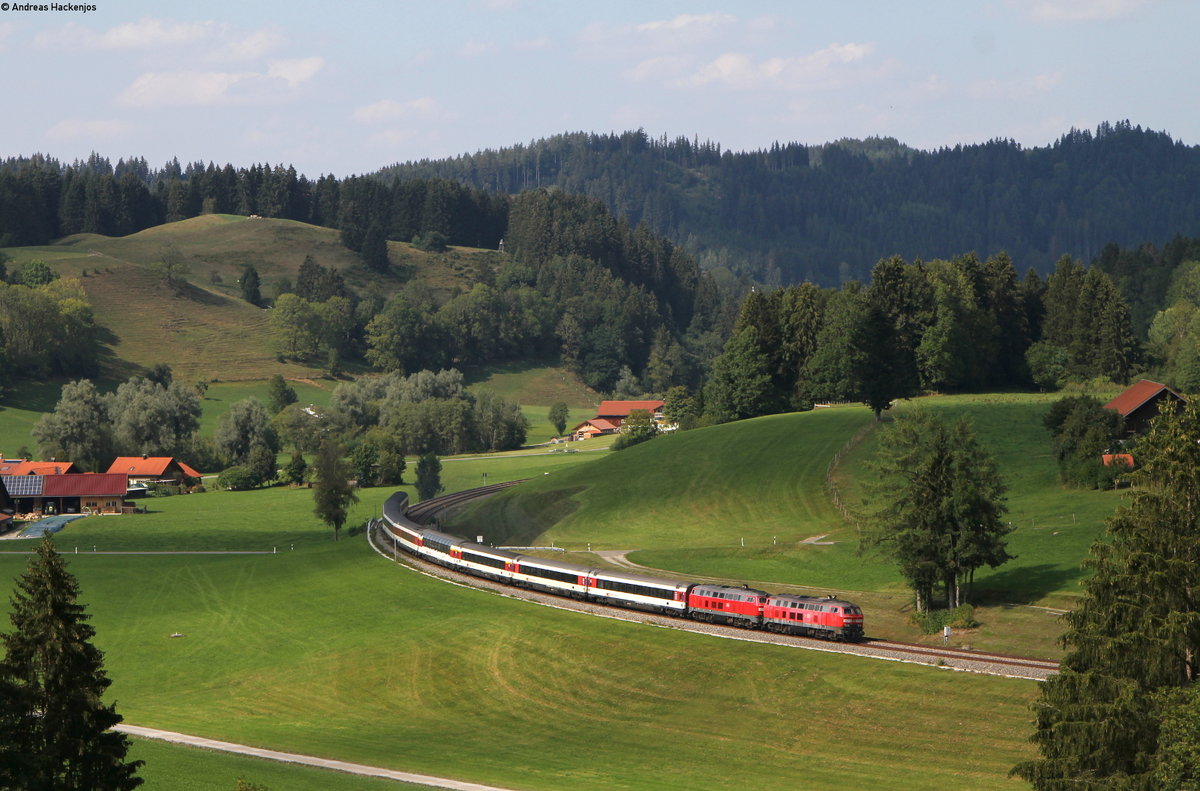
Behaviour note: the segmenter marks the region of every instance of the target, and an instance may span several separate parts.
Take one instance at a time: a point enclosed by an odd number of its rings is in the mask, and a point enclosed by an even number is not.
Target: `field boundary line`
[[[113,730],[133,736],[199,748],[242,755],[280,762],[307,766],[363,776],[383,778],[432,787],[450,789],[457,791],[514,791],[513,789],[461,781],[337,760],[261,748],[158,729],[120,723]]]

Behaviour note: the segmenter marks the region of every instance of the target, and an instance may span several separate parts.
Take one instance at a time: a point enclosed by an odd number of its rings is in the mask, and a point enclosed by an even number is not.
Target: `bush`
[[[975,619],[973,606],[964,603],[952,610],[933,610],[923,613],[914,612],[911,618],[911,622],[920,628],[923,634],[933,634],[940,633],[946,625],[954,629],[967,629],[979,627],[980,623]]]
[[[221,472],[218,477],[217,484],[220,488],[234,491],[251,489],[256,487],[258,482],[249,469],[240,465],[235,465]]]

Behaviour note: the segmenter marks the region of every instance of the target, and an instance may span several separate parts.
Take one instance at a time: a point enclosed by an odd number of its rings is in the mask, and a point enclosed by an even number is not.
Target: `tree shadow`
[[[1081,568],[1066,568],[1049,564],[1043,564],[995,572],[975,584],[971,597],[972,603],[983,606],[991,606],[1021,604],[1032,604],[1053,593],[1061,591],[1084,577],[1086,572]]]

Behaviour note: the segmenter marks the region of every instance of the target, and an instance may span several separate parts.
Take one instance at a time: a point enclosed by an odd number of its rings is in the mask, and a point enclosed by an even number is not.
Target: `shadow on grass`
[[[1086,574],[1082,568],[1065,568],[1048,564],[1043,564],[993,573],[976,585],[971,597],[973,603],[986,606],[995,606],[1017,604],[1031,604],[1051,594],[1063,591]]]

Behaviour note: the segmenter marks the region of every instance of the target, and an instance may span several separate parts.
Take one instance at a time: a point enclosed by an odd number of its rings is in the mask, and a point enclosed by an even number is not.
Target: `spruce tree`
[[[6,653],[0,664],[0,744],[13,755],[2,755],[0,778],[4,788],[19,791],[121,791],[138,787],[144,781],[134,775],[143,761],[125,761],[129,740],[124,734],[110,730],[123,720],[112,705],[102,703],[102,695],[110,684],[102,665],[103,655],[91,642],[96,634],[78,600],[78,581],[67,570],[49,537],[38,546],[37,556],[17,583],[11,602],[13,631],[0,636]]]
[[[1162,787],[1155,778],[1156,769],[1170,754],[1160,732],[1171,733],[1171,702],[1200,675],[1200,503],[1200,402],[1193,401],[1179,412],[1158,417],[1138,445],[1143,467],[1133,475],[1135,485],[1128,503],[1108,520],[1107,535],[1095,544],[1086,565],[1091,570],[1080,605],[1065,617],[1069,628],[1062,639],[1067,649],[1058,674],[1044,683],[1035,706],[1036,724],[1032,740],[1041,752],[1040,758],[1022,763],[1012,770],[1042,791],[1054,789],[1155,789]]]

